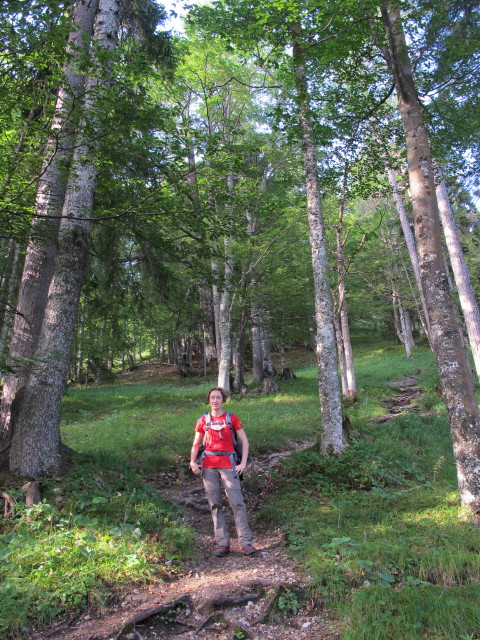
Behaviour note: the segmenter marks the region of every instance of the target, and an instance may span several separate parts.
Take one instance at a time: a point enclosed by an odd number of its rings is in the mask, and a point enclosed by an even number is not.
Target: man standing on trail
[[[201,417],[196,423],[194,440],[191,451],[190,467],[195,475],[202,475],[203,481],[213,520],[216,547],[215,554],[218,558],[226,556],[230,550],[230,538],[223,511],[222,484],[234,515],[238,538],[242,551],[246,556],[257,552],[253,544],[252,534],[247,520],[246,509],[241,490],[239,477],[246,467],[249,448],[248,439],[237,415],[223,412],[223,404],[226,399],[225,391],[219,386],[208,391],[207,400],[211,407],[211,412]],[[242,445],[242,454],[240,462],[235,451],[233,432]],[[197,464],[197,459],[202,440],[204,440],[205,450]]]

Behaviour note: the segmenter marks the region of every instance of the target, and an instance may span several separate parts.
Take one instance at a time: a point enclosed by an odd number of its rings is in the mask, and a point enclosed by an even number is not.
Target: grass
[[[348,411],[354,427],[351,445],[339,459],[324,459],[313,449],[296,454],[285,463],[280,473],[282,489],[263,510],[260,517],[281,525],[285,531],[290,551],[298,557],[312,577],[311,590],[325,606],[333,606],[344,623],[344,640],[465,640],[478,638],[480,629],[480,553],[479,529],[462,512],[458,499],[451,439],[441,400],[435,391],[437,377],[428,351],[416,352],[412,360],[403,359],[399,350],[387,350],[361,353],[356,360],[357,374],[361,383],[360,401]],[[393,392],[384,384],[393,377],[399,379],[421,368],[419,382],[426,390],[419,402],[422,413],[399,417],[386,423],[372,423],[371,419],[385,412],[380,399]]]
[[[458,501],[451,443],[441,400],[436,392],[436,375],[430,351],[420,348],[407,360],[402,349],[385,343],[375,346],[357,335],[356,360],[359,402],[346,407],[354,428],[349,447],[341,458],[326,459],[319,456],[315,447],[292,456],[278,473],[278,488],[258,518],[284,526],[288,548],[312,575],[311,592],[326,606],[335,608],[344,626],[344,640],[416,640],[464,640],[478,638],[479,614],[475,603],[480,594],[480,542],[478,531],[464,516]],[[208,409],[204,399],[211,382],[189,382],[113,385],[102,387],[69,389],[63,404],[62,436],[65,443],[79,452],[67,477],[42,481],[43,503],[30,509],[22,505],[21,489],[12,485],[7,492],[18,499],[14,517],[2,521],[0,532],[1,637],[22,638],[35,626],[86,608],[105,609],[113,595],[127,585],[161,580],[194,553],[194,536],[175,509],[162,502],[145,478],[157,470],[175,468],[186,474],[195,420]],[[250,438],[253,454],[290,447],[293,441],[315,440],[320,430],[317,377],[311,354],[290,354],[298,379],[281,383],[279,395],[266,397],[254,393],[228,402],[227,409],[239,414]],[[419,384],[426,390],[419,402],[422,413],[379,424],[374,419],[386,411],[379,400],[394,393],[387,383],[420,370]]]
[[[126,470],[114,457],[78,455],[67,478],[42,482],[43,501],[36,506],[26,507],[21,502],[21,490],[9,488],[9,495],[18,499],[14,519],[3,522],[0,532],[0,580],[2,584],[1,601],[0,637],[17,638],[28,634],[32,624],[47,623],[57,617],[68,617],[72,612],[89,607],[98,610],[105,608],[112,596],[126,585],[160,579],[172,570],[170,563],[191,556],[193,547],[193,535],[172,507],[161,501],[151,486],[143,482],[137,472]]]

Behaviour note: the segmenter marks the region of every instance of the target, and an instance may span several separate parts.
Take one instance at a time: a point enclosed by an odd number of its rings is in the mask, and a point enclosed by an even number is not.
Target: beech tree
[[[480,380],[480,314],[467,267],[450,205],[449,198],[445,183],[442,178],[436,188],[437,200],[444,234],[461,306],[464,318],[477,376]]]
[[[38,182],[30,240],[25,258],[9,347],[8,364],[11,371],[4,380],[0,410],[0,421],[2,437],[0,449],[8,455],[12,435],[11,424],[11,406],[18,389],[24,386],[30,364],[34,356],[44,315],[56,252],[56,242],[59,224],[66,191],[67,167],[73,153],[75,121],[78,116],[77,104],[84,87],[84,76],[80,68],[87,55],[95,16],[99,0],[86,1],[80,0],[74,5],[71,29],[67,44],[67,60],[64,67],[64,82],[59,89],[50,127],[50,135],[45,146],[44,159]]]
[[[34,362],[28,380],[23,389],[18,408],[13,412],[14,430],[10,456],[10,469],[17,473],[35,476],[58,472],[63,465],[59,427],[59,412],[61,399],[66,382],[75,326],[76,312],[88,252],[88,241],[94,194],[98,173],[97,155],[100,147],[100,134],[105,134],[106,113],[102,122],[102,107],[107,99],[115,56],[123,53],[116,50],[118,32],[123,14],[117,0],[101,0],[95,18],[92,52],[85,87],[84,98],[67,185],[58,238],[54,274],[51,281],[46,309]],[[123,74],[117,73],[117,85]]]
[[[387,47],[384,51],[393,76],[406,142],[410,188],[421,277],[431,329],[431,340],[438,367],[443,396],[451,428],[461,502],[475,512],[480,512],[480,474],[478,462],[480,458],[480,413],[476,400],[472,374],[465,354],[445,272],[442,252],[438,206],[435,192],[434,171],[428,137],[417,93],[399,9],[393,2],[388,1],[381,7],[381,14],[387,37]]]

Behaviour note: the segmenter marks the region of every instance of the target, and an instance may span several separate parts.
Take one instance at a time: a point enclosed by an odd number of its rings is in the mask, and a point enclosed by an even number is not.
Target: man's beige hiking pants
[[[248,524],[245,504],[241,490],[239,476],[231,469],[216,469],[204,468],[202,476],[207,497],[211,511],[213,521],[215,542],[219,546],[230,547],[230,538],[225,519],[223,508],[222,484],[233,512],[240,546],[251,545],[253,541],[252,533]]]

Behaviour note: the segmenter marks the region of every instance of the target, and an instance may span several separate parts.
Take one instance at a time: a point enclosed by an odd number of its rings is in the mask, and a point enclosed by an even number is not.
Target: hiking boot
[[[225,546],[220,546],[215,549],[215,556],[218,557],[224,557],[228,554],[230,550],[229,547]]]
[[[252,544],[248,544],[242,547],[242,553],[245,555],[251,555],[257,552],[257,550]]]

